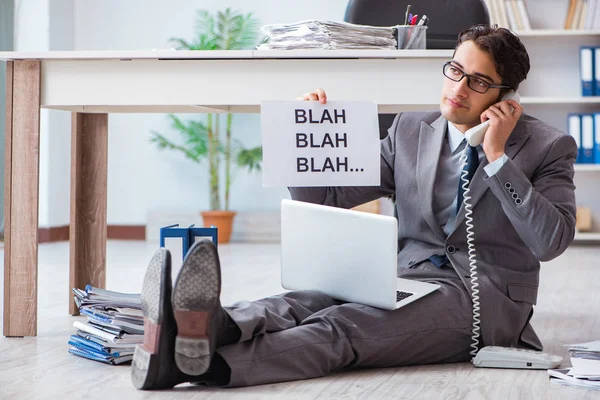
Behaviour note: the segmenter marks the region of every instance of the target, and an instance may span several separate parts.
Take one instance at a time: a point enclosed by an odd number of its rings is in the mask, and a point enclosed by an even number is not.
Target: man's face
[[[468,129],[479,124],[481,113],[497,101],[501,89],[489,88],[486,93],[479,93],[469,88],[466,75],[458,83],[444,76],[440,106],[442,115],[464,133]],[[496,71],[492,56],[486,52],[479,49],[473,41],[466,41],[457,48],[452,63],[455,72],[459,69],[470,75],[474,75],[491,84],[501,84],[501,78]]]

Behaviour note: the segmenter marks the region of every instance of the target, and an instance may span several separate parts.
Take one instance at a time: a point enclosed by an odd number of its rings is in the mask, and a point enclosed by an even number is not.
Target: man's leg
[[[133,361],[132,382],[137,389],[155,389],[170,388],[182,382],[209,382],[215,384],[229,383],[230,369],[221,356],[214,353],[214,348],[229,344],[258,335],[298,326],[302,321],[314,313],[340,303],[319,292],[302,291],[291,292],[250,303],[241,302],[226,310],[220,306],[220,266],[215,244],[208,240],[202,240],[195,243],[187,254],[173,289],[171,282],[171,257],[167,250],[161,249],[154,255],[147,269],[141,295],[145,329],[143,346],[137,346]]]
[[[446,268],[437,281],[443,286],[437,291],[398,310],[390,311],[353,303],[327,307],[303,319],[299,325],[288,329],[269,333],[268,329],[258,329],[266,333],[251,340],[216,348],[216,358],[220,363],[225,362],[229,370],[229,386],[245,386],[318,377],[346,368],[365,367],[382,367],[467,361],[469,357],[472,317],[471,300],[460,280],[453,270]]]
[[[241,334],[239,341],[246,341],[263,334],[276,332],[296,327],[313,314],[329,307],[341,304],[342,303],[322,293],[314,291],[294,291],[251,302],[238,302],[230,307],[225,307],[225,310],[240,330]]]

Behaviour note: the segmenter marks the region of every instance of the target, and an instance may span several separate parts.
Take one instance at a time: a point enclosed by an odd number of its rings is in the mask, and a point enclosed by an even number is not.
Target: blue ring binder
[[[210,237],[217,248],[218,248],[218,241],[217,237],[218,233],[218,228],[214,226],[208,227],[197,227],[193,224],[186,228],[180,228],[178,223],[160,228],[160,247],[165,247],[165,238],[182,238],[182,255],[184,258],[194,241],[196,236],[201,236]]]

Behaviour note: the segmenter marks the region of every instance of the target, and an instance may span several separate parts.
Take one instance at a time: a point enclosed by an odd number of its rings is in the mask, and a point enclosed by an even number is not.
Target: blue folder
[[[581,163],[583,156],[583,151],[581,145],[581,116],[578,114],[568,114],[567,119],[567,130],[568,134],[574,138],[578,148],[578,155],[575,163]]]
[[[136,345],[132,343],[131,346],[124,348],[116,348],[104,345],[84,338],[78,335],[71,335],[68,344],[79,348],[84,350],[91,351],[98,353],[99,355],[117,357],[132,351]]]
[[[595,113],[594,116],[594,134],[595,138],[594,147],[594,161],[596,164],[600,164],[600,113]]]
[[[111,349],[98,343],[88,340],[77,335],[71,335],[68,344],[72,346],[68,351],[72,354],[92,360],[114,365],[126,362],[132,360],[132,354],[126,354],[131,353],[131,349],[116,349],[117,351]],[[130,347],[134,348],[135,344]]]
[[[582,96],[595,96],[595,88],[596,84],[594,74],[594,60],[595,56],[594,54],[595,48],[587,46],[580,46],[580,76],[582,88]]]
[[[208,227],[197,227],[193,224],[187,228],[180,228],[178,223],[160,228],[160,247],[165,247],[165,238],[182,238],[182,254],[183,259],[194,242],[196,237],[202,236],[211,238],[216,247],[218,247],[218,228],[214,226]]]
[[[133,355],[124,356],[116,357],[104,357],[97,354],[93,352],[82,350],[76,347],[72,347],[68,349],[69,353],[77,356],[96,361],[112,365],[116,365],[127,362],[131,361],[133,359]]]
[[[594,50],[594,57],[593,61],[594,69],[594,73],[593,77],[595,90],[593,95],[599,96],[600,94],[600,47],[595,47]]]
[[[68,343],[73,346],[80,348],[87,349],[99,352],[105,355],[110,355],[110,348],[104,346],[100,344],[77,335],[71,335]]]
[[[581,114],[581,163],[586,164],[593,164],[594,162],[594,121],[594,114]]]

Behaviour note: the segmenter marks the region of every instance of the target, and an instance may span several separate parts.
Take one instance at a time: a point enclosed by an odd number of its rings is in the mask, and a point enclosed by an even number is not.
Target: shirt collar
[[[448,135],[447,134],[450,147],[452,153],[454,153],[461,144],[465,138],[464,134],[449,121],[448,122],[448,131],[447,129]]]

